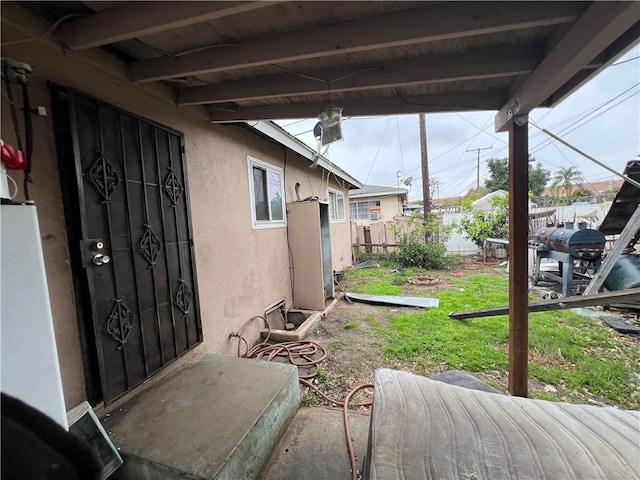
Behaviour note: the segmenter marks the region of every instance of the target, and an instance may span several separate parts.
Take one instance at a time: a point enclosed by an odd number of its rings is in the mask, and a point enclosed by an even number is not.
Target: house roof
[[[364,2],[350,1],[284,2],[278,1],[194,2],[19,2],[22,6],[53,22],[62,21],[54,34],[68,53],[104,46],[128,62],[130,79],[138,84],[164,82],[175,89],[177,105],[205,105],[213,122],[315,117],[331,103],[343,108],[344,116],[480,110],[498,110],[495,129],[503,131],[509,119],[539,106],[552,106],[629,49],[640,36],[640,9],[637,2],[558,1],[554,2],[470,2],[390,1]]]
[[[570,193],[576,190],[581,187],[593,192],[598,193],[603,193],[617,191],[622,185],[624,181],[620,179],[616,178],[602,181],[588,182],[581,183],[580,185],[572,185]],[[542,193],[543,196],[552,195],[555,187],[545,187]]]
[[[281,144],[311,161],[314,162],[316,158],[316,152],[307,145],[287,132],[282,128],[273,122],[269,121],[258,121],[256,122],[246,122],[249,128],[254,130],[267,137]],[[323,156],[319,156],[317,165],[332,173],[348,183],[349,188],[353,192],[363,185],[354,177],[349,174],[333,163],[327,158]]]
[[[349,199],[354,198],[375,197],[386,196],[407,195],[408,191],[407,189],[389,187],[370,185],[363,185],[362,188],[354,189],[349,192]]]

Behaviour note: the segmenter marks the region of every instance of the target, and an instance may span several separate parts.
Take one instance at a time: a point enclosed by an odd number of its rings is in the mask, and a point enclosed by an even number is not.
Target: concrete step
[[[103,419],[103,424],[126,463],[111,477],[116,480],[252,479],[256,478],[296,412],[301,401],[296,366],[213,355],[207,355],[182,368],[156,385],[141,393]]]

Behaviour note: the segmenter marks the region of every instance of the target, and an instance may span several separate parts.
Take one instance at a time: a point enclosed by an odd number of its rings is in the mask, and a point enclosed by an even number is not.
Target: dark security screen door
[[[202,341],[187,183],[183,152],[184,146],[182,134],[140,118],[77,92],[68,91],[69,115],[80,211],[81,251],[90,307],[104,401],[108,403],[129,390]]]

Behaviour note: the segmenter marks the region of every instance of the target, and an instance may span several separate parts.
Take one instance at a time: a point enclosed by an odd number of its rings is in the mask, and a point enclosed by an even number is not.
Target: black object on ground
[[[630,334],[635,334],[640,335],[640,328],[633,325],[624,319],[612,316],[602,317],[603,322],[610,327],[621,333]]]
[[[448,370],[428,378],[448,384],[491,393],[500,393],[499,391],[479,379],[470,373],[458,370]]]

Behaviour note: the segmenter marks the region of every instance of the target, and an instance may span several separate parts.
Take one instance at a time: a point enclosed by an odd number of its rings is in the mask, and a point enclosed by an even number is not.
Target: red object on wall
[[[24,170],[27,164],[26,159],[26,154],[23,152],[6,143],[2,143],[1,147],[1,160],[5,165],[7,169],[12,170]]]

